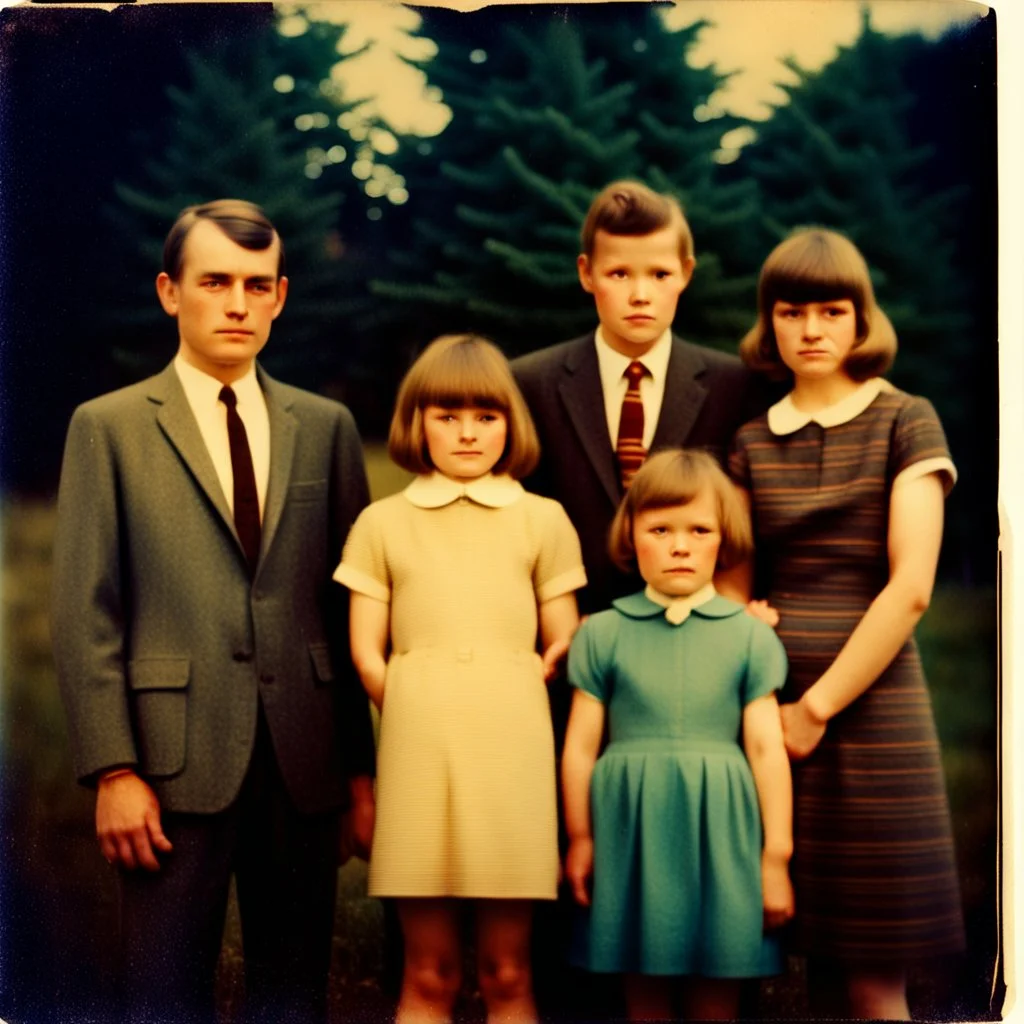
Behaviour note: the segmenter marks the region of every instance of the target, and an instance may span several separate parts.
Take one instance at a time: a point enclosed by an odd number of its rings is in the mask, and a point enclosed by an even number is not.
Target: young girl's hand
[[[761,871],[765,930],[775,929],[785,924],[793,917],[795,909],[795,898],[786,860],[766,854],[762,858]]]
[[[583,906],[589,906],[591,901],[590,897],[589,884],[593,869],[593,838],[572,838],[566,857],[565,873],[571,887],[576,902]]]
[[[791,760],[801,760],[809,756],[817,747],[824,735],[827,723],[811,713],[804,699],[795,702],[781,705],[780,712],[785,746]]]
[[[560,664],[566,656],[570,646],[571,638],[557,640],[549,645],[545,650],[542,657],[542,664],[545,683],[550,682],[557,672]]]
[[[780,618],[778,611],[774,607],[770,606],[766,600],[752,600],[746,603],[745,609],[747,614],[765,623],[770,627],[774,628],[778,625]]]

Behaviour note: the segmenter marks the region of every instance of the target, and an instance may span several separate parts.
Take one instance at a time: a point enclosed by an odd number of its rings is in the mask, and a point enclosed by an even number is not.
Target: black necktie
[[[261,531],[258,496],[253,465],[245,427],[236,409],[237,398],[232,388],[225,384],[218,397],[226,405],[228,434],[233,476],[233,492],[234,518],[237,532],[250,567],[250,573],[255,571],[259,555]]]

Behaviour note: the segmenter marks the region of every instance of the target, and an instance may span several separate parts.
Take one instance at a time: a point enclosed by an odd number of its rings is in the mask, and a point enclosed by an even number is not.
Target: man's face
[[[643,236],[619,236],[600,230],[596,232],[592,256],[579,255],[578,270],[582,288],[593,295],[604,338],[614,350],[630,358],[636,358],[646,353],[673,321],[679,296],[689,282],[693,269],[693,259],[682,260],[679,252],[680,238],[677,226],[669,226]]]
[[[247,372],[268,339],[272,323],[283,307],[287,292],[287,278],[277,278],[279,240],[264,250],[249,250],[232,241],[214,222],[199,219],[184,240],[182,268],[177,282],[163,272],[156,278],[157,292],[164,311],[178,320],[181,356],[192,365],[225,383],[237,380]]]

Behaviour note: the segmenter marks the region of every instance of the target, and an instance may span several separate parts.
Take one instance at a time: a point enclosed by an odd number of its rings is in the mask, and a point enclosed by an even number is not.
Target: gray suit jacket
[[[579,595],[581,611],[588,613],[607,608],[613,599],[643,586],[638,576],[627,576],[614,567],[607,552],[607,532],[622,495],[614,452],[608,429],[593,333],[520,357],[512,362],[512,369],[533,416],[542,447],[541,463],[525,484],[530,489],[562,502],[580,536],[589,585]],[[760,379],[749,372],[736,357],[689,343],[673,336],[663,402],[651,449],[679,446],[707,448],[721,460],[737,428],[767,407],[771,399]]]
[[[330,580],[349,527],[369,498],[358,432],[346,407],[275,381],[258,371],[269,414],[271,455],[259,564],[251,580],[234,523],[208,452],[173,365],[149,379],[86,403],[75,411],[69,429],[61,477],[54,561],[53,646],[79,778],[89,784],[104,768],[133,764],[152,786],[165,809],[187,812],[215,812],[228,806],[238,793],[254,744],[258,699],[262,700],[277,759],[290,794],[300,810],[309,813],[340,807],[347,798],[346,775],[371,773],[374,751],[368,706],[347,654],[347,594]]]

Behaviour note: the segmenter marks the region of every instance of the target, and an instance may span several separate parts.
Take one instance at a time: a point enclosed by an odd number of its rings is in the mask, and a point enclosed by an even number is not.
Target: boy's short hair
[[[476,406],[503,412],[507,421],[507,436],[504,452],[492,471],[520,479],[533,471],[539,459],[540,445],[530,413],[503,354],[493,343],[473,334],[443,335],[429,344],[415,361],[400,385],[389,432],[388,449],[391,457],[400,467],[415,473],[427,473],[434,469],[427,447],[423,424],[423,410],[431,405],[453,408]]]
[[[754,326],[740,342],[739,352],[746,365],[775,379],[785,379],[792,375],[781,359],[772,324],[772,312],[777,301],[798,304],[847,298],[853,302],[856,315],[856,341],[844,364],[844,369],[853,380],[861,381],[884,374],[892,364],[897,348],[896,334],[889,319],[877,304],[867,265],[861,253],[849,239],[834,231],[818,227],[796,229],[770,253],[761,270],[758,289],[758,317]]]
[[[644,236],[675,224],[679,234],[679,256],[684,263],[694,258],[694,245],[691,230],[678,200],[670,195],[658,193],[640,182],[624,180],[607,185],[593,200],[586,216],[581,232],[581,251],[588,259],[593,256],[596,233],[601,231],[620,236]]]
[[[246,249],[260,251],[270,248],[276,238],[279,244],[277,275],[279,279],[285,272],[285,260],[283,243],[274,226],[260,207],[246,200],[234,199],[221,199],[183,208],[166,237],[163,250],[162,269],[174,282],[179,280],[183,262],[183,247],[188,234],[199,220],[210,220],[232,241]]]
[[[706,486],[714,493],[722,540],[717,559],[718,568],[729,568],[748,558],[753,553],[753,537],[750,515],[735,487],[711,454],[703,450],[674,448],[662,450],[647,458],[633,479],[616,513],[609,532],[609,552],[613,562],[627,573],[636,569],[634,530],[636,517],[645,510],[689,504]]]

